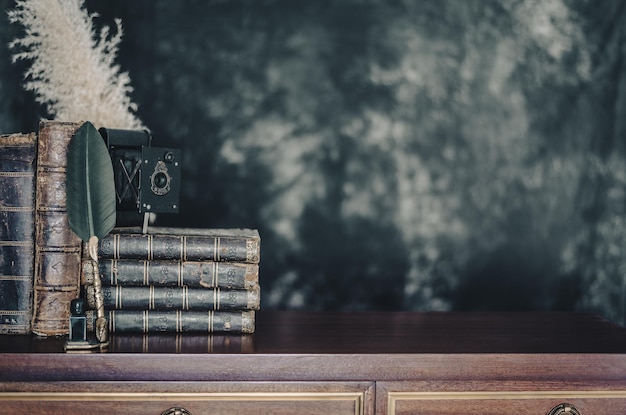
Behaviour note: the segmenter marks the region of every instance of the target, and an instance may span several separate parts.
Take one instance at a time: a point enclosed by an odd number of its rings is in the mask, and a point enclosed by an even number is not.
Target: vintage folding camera
[[[180,149],[151,147],[152,136],[146,131],[140,130],[126,130],[102,128],[98,130],[106,142],[113,164],[114,176],[118,211],[145,213],[177,213],[179,209],[179,204],[181,177],[181,153]]]

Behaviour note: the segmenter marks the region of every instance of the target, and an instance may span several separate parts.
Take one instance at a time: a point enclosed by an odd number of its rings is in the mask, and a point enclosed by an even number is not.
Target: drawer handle
[[[183,408],[176,407],[172,407],[162,413],[161,415],[192,415],[190,412]]]
[[[581,415],[579,411],[572,405],[567,403],[563,403],[553,407],[548,414],[549,415]]]

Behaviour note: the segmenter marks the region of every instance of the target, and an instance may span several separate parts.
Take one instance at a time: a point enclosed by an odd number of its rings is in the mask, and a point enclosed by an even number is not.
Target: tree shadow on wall
[[[472,261],[460,282],[455,294],[454,309],[458,311],[574,311],[582,296],[581,279],[574,275],[559,276],[558,259],[554,248],[529,241],[506,242],[490,252]]]
[[[309,208],[303,213],[299,229],[303,243],[302,252],[297,259],[297,269],[301,270],[299,285],[303,290],[307,307],[330,310],[360,310],[367,309],[388,310],[401,309],[403,305],[404,286],[408,265],[406,249],[399,233],[394,227],[374,221],[356,217],[340,220],[334,216],[324,215],[323,209]]]

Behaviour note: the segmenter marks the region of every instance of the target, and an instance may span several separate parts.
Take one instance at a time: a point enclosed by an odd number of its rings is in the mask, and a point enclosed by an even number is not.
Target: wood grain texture
[[[267,355],[280,354],[341,354],[345,355],[386,354],[431,354],[435,355],[468,354],[626,354],[626,329],[592,314],[580,313],[422,313],[400,312],[315,312],[258,310],[256,318],[257,331],[254,337],[255,353]],[[25,353],[40,351],[51,353],[61,353],[63,349],[55,339],[35,339],[27,336],[8,339],[0,335],[0,353]],[[125,353],[124,349],[118,349],[115,353]],[[13,347],[14,341],[19,343],[20,347]]]
[[[573,404],[584,414],[622,413],[626,408],[626,330],[590,314],[544,313],[519,314],[393,313],[378,312],[334,313],[258,311],[257,332],[237,341],[235,337],[161,336],[113,336],[110,349],[104,353],[81,354],[63,354],[64,337],[43,339],[35,336],[0,336],[0,400],[6,409],[37,414],[69,408],[77,413],[89,409],[89,413],[160,413],[172,406],[181,406],[194,413],[262,413],[285,414],[297,412],[307,414],[497,414],[501,413],[546,414],[553,406],[566,402]]]
[[[463,382],[454,381],[394,382],[376,382],[377,413],[382,415],[415,414],[488,414],[516,413],[523,414],[547,414],[551,408],[563,403],[568,403],[583,413],[612,414],[608,409],[623,409],[626,402],[626,389],[623,383],[589,381],[582,378],[577,381],[560,381],[556,375],[551,381],[530,380],[526,381],[515,381],[487,380]]]
[[[189,348],[172,359],[163,354],[171,354],[171,348],[160,350],[155,339],[149,353],[143,353],[135,346],[126,349],[112,337],[112,344],[119,344],[106,353],[73,355],[63,353],[63,340],[22,336],[0,337],[0,380],[62,380],[70,374],[74,380],[208,380],[259,381],[271,379],[279,381],[316,380],[333,381],[482,379],[521,380],[531,379],[548,380],[558,375],[563,380],[623,381],[626,370],[626,330],[592,315],[559,313],[537,314],[394,313],[378,312],[347,313],[283,312],[262,310],[257,312],[255,333],[244,348],[226,355],[199,348]]]
[[[86,383],[56,383],[18,384],[0,391],[0,401],[3,405],[3,414],[42,414],[57,413],[82,415],[86,413],[107,415],[120,413],[129,414],[160,414],[172,407],[184,408],[193,414],[293,414],[296,407],[298,414],[325,414],[374,415],[374,383],[238,383],[208,382],[186,383],[106,383],[90,382]]]
[[[399,312],[358,312],[346,313],[324,312],[294,312],[259,312],[257,322],[258,333],[256,337],[257,351],[264,353],[377,353],[423,353],[446,354],[469,353],[473,354],[534,353],[626,353],[626,330],[594,315],[581,313],[425,313]]]

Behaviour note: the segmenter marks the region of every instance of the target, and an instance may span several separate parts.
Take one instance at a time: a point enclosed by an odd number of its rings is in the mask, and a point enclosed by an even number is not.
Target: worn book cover
[[[31,331],[33,284],[34,272],[35,188],[36,148],[36,133],[29,134],[0,135],[0,334],[27,334]]]
[[[202,261],[152,260],[132,259],[99,259],[98,264],[99,274],[103,285],[140,286],[182,287],[205,288],[252,289],[259,285],[259,264],[232,262]],[[92,285],[94,276],[94,262],[90,260],[83,260],[81,278],[81,285]]]
[[[254,336],[245,332],[239,333],[235,331],[225,332],[203,332],[187,332],[180,334],[175,333],[159,332],[144,333],[139,331],[121,332],[113,333],[108,350],[114,353],[160,353],[183,354],[201,354],[208,353],[231,354],[254,353]],[[252,324],[244,324],[254,330],[254,320],[253,315],[249,320]]]
[[[111,258],[115,259],[130,258],[152,260],[156,259],[190,261],[224,261],[254,263],[260,263],[260,236],[257,229],[210,229],[151,227],[146,234],[142,234],[140,228],[117,228],[103,238],[99,245],[99,258]]]
[[[81,124],[65,122],[42,121],[39,126],[36,178],[35,245],[35,263],[33,321],[32,331],[37,335],[46,336],[67,334],[69,330],[69,313],[71,300],[79,296],[82,240],[70,229],[66,207],[66,183],[67,149],[70,141]]]
[[[104,308],[108,310],[116,309],[121,310],[257,310],[260,306],[260,291],[258,287],[247,290],[224,289],[218,288],[161,287],[150,286],[146,287],[127,287],[119,286],[102,286],[102,292],[104,299]],[[85,286],[88,306],[95,309],[95,294],[93,286]]]
[[[109,310],[107,314],[109,325],[109,332],[114,333],[238,333],[253,333],[255,329],[255,311],[245,310],[220,311],[144,310]],[[87,312],[88,331],[92,331],[95,323],[95,313],[92,309]]]

